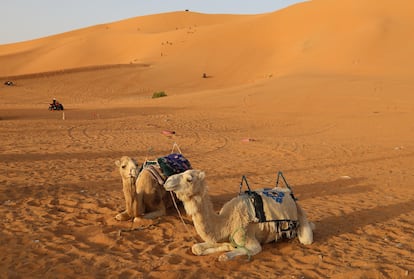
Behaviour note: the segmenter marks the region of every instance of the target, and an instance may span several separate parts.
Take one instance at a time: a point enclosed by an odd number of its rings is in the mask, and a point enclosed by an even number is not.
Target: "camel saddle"
[[[156,161],[147,161],[143,164],[142,169],[147,169],[158,182],[162,186],[168,177],[174,174],[180,173],[192,168],[190,162],[181,154],[177,153],[173,153],[166,156],[158,158]]]
[[[158,158],[157,161],[164,175],[167,177],[172,176],[170,175],[181,173],[187,170],[192,168],[190,163],[182,154],[178,153],[173,153],[166,156]]]

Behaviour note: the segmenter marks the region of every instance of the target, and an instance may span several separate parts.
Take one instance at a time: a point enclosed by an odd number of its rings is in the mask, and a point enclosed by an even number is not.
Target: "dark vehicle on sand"
[[[51,111],[56,110],[64,110],[64,108],[62,104],[60,103],[55,99],[54,98],[52,102],[49,106],[49,110]]]

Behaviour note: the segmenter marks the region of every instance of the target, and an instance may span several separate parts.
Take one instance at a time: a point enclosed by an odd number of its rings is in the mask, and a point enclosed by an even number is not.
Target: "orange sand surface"
[[[0,45],[0,273],[2,278],[414,278],[413,238],[414,228],[414,85],[414,5],[411,1],[359,0],[313,0],[271,13],[255,15],[208,15],[190,12],[177,12],[139,17],[15,44]],[[316,225],[313,245],[303,247],[297,239],[263,245],[262,252],[248,261],[245,256],[226,263],[216,261],[219,255],[197,256],[191,254],[191,245],[199,241],[190,218],[184,214],[185,226],[173,207],[167,215],[156,220],[139,223],[115,221],[114,216],[125,208],[121,179],[114,162],[125,154],[141,162],[169,154],[175,142],[194,167],[205,171],[211,197],[216,209],[238,194],[241,177],[246,174],[251,188],[273,187],[278,170],[283,172],[308,216]],[[64,104],[65,111],[47,111],[53,97]],[[151,99],[153,92],[165,91],[166,97]],[[2,85],[7,80],[14,81],[14,86]],[[175,131],[174,135],[162,134],[163,130]]]

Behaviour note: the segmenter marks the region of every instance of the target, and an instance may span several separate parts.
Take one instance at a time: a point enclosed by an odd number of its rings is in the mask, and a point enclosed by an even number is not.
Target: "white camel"
[[[140,168],[135,160],[127,156],[122,156],[120,159],[115,161],[115,164],[119,169],[121,175],[126,209],[114,217],[119,221],[124,221],[132,219],[137,222],[139,218],[152,219],[162,216],[166,214],[166,209],[172,205],[171,197],[170,197],[162,186],[164,177],[162,177],[162,172],[158,171],[156,175],[157,168],[143,168],[140,172]],[[154,176],[159,175],[158,179]]]
[[[255,207],[252,201],[252,195],[242,194],[234,198],[225,204],[218,214],[214,211],[212,203],[208,195],[204,172],[199,170],[188,170],[182,173],[170,176],[164,184],[166,190],[175,192],[177,197],[183,202],[187,214],[191,216],[196,230],[204,242],[195,244],[191,247],[194,255],[204,255],[219,252],[227,252],[219,256],[220,261],[230,260],[236,256],[245,255],[252,256],[262,251],[261,244],[272,242],[284,236],[292,238],[297,234],[299,241],[303,244],[311,244],[313,240],[313,229],[314,225],[307,220],[305,213],[292,197],[290,189],[283,187],[274,188],[272,193],[279,193],[279,203],[272,198],[262,194],[260,195],[266,219],[275,221],[258,222]]]

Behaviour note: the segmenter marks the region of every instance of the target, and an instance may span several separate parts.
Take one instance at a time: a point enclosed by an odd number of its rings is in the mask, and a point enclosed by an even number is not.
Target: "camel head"
[[[190,169],[184,172],[178,174],[172,175],[168,178],[164,184],[164,188],[168,191],[172,191],[176,193],[177,197],[182,201],[188,200],[194,196],[203,196],[207,193],[207,188],[204,182],[205,174],[203,171]]]
[[[124,156],[120,159],[115,161],[115,165],[119,168],[120,173],[123,180],[132,178],[135,179],[138,177],[139,171],[138,165],[136,161],[128,156]]]

